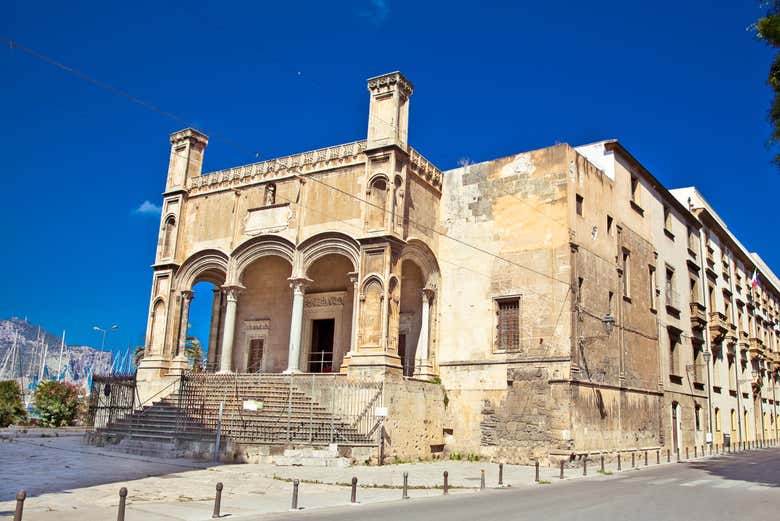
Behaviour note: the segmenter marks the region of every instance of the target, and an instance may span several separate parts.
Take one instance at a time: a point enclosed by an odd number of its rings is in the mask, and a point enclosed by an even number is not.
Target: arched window
[[[715,407],[714,412],[714,427],[716,432],[720,432],[721,430],[721,420],[720,409]]]
[[[731,430],[736,432],[737,428],[737,417],[736,412],[733,408],[731,411]]]
[[[160,354],[163,348],[166,323],[166,311],[164,301],[160,300],[154,305],[153,312],[150,339],[150,351],[155,354]]]
[[[176,222],[174,216],[169,216],[165,221],[164,225],[163,236],[163,240],[162,257],[167,258],[172,256],[173,252],[173,235],[175,230]]]
[[[366,223],[367,229],[372,230],[381,229],[384,227],[386,207],[387,181],[380,177],[373,180],[369,187],[367,200]]]

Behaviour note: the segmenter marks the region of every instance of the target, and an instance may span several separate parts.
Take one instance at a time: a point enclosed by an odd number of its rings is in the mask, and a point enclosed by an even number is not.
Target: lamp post
[[[102,332],[101,352],[104,352],[105,343],[106,339],[107,333],[111,331],[115,331],[119,329],[119,325],[113,325],[108,328],[102,328],[97,326],[93,326],[93,330],[97,332]]]
[[[710,361],[712,357],[712,352],[708,349],[703,352],[703,357],[707,371],[708,408],[708,430],[709,438],[708,442],[712,444],[714,440],[713,435],[713,420],[712,415],[713,411],[712,400],[712,387],[711,382]]]

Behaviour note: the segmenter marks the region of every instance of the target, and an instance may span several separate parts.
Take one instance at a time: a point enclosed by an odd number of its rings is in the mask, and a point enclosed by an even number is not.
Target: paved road
[[[772,448],[688,463],[632,470],[611,476],[603,476],[557,482],[532,488],[491,490],[477,494],[417,499],[407,501],[246,517],[255,520],[297,520],[346,521],[423,520],[427,521],[524,520],[546,521],[567,520],[613,520],[652,521],[682,519],[686,521],[736,521],[754,519],[778,519],[780,511],[780,449]]]

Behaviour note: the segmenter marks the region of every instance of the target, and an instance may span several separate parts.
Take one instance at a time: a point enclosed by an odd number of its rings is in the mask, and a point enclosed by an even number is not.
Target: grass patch
[[[374,484],[362,484],[358,481],[358,488],[371,489],[387,489],[400,490],[404,487],[401,485]],[[333,486],[351,487],[351,482],[325,482],[316,480],[298,479],[299,483],[304,484],[335,485]],[[430,490],[443,489],[443,485],[428,486],[420,485],[409,485],[407,490]],[[293,478],[282,477],[274,474],[272,479],[279,481],[291,483],[293,482]],[[449,485],[448,489],[475,489],[478,487],[466,487],[453,485]]]
[[[613,475],[613,472],[609,471],[603,471],[599,469],[597,472],[598,474],[605,475]]]
[[[552,483],[551,481],[545,480],[540,480],[536,483],[542,485],[548,485]]]

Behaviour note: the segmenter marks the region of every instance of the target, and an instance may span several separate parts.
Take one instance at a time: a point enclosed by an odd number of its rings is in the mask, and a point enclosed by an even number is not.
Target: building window
[[[714,428],[716,432],[720,432],[721,430],[721,420],[720,409],[715,407],[714,412]]]
[[[614,294],[612,291],[608,291],[608,313],[612,315],[613,309],[613,300]]]
[[[737,415],[735,410],[731,408],[730,420],[731,430],[736,432],[737,428]]]
[[[513,298],[504,298],[497,301],[497,346],[499,350],[511,352],[520,350],[520,297]]]
[[[672,231],[672,218],[670,209],[668,207],[664,207],[664,230],[671,233]]]
[[[690,277],[690,303],[697,303],[700,301],[698,291],[698,279],[694,277]]]
[[[622,264],[621,264],[623,272],[623,297],[630,297],[630,252],[627,250],[623,250],[622,255]]]
[[[666,299],[667,306],[671,306],[672,308],[679,309],[678,297],[677,293],[675,289],[674,272],[673,268],[666,266],[666,279],[665,283]]]
[[[674,332],[670,331],[669,334],[669,371],[671,375],[679,376],[680,372],[679,371],[679,345],[680,339],[678,334]]]
[[[702,346],[697,344],[695,338],[692,342],[693,342],[694,380],[695,383],[703,383],[704,377],[703,379],[704,371],[703,354]]]
[[[639,205],[639,181],[637,177],[633,176],[631,178],[631,201]]]
[[[715,311],[717,311],[717,307],[715,297],[715,290],[714,286],[710,285],[708,285],[709,302],[710,310],[714,312]]]
[[[649,297],[650,309],[653,310],[657,309],[656,302],[656,291],[657,287],[656,276],[656,270],[654,266],[649,266],[649,272],[650,292]]]
[[[688,245],[689,253],[696,259],[698,248],[698,237],[694,228],[688,227],[687,233],[688,239]]]
[[[577,215],[582,216],[583,214],[583,202],[584,200],[582,196],[578,194],[576,194],[576,211]]]
[[[173,253],[173,235],[175,230],[176,222],[174,216],[170,216],[165,220],[164,227],[163,236],[163,240],[162,257],[165,258],[171,257]]]
[[[700,431],[701,429],[701,406],[697,404],[695,406],[695,427],[696,431]]]
[[[610,215],[607,215],[606,218],[607,234],[611,236],[612,231],[613,219]]]

